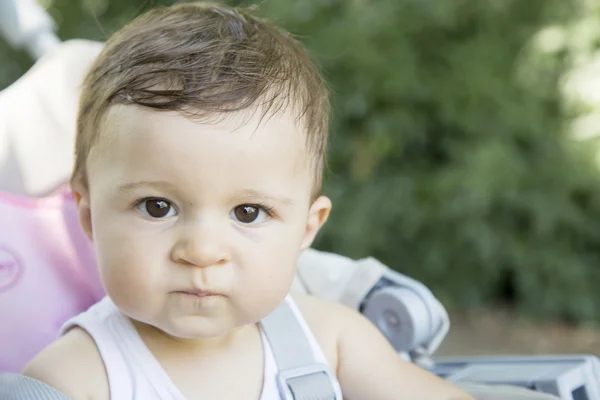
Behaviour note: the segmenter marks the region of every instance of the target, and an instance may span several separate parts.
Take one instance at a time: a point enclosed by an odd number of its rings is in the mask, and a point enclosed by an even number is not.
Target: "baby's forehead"
[[[314,185],[314,175],[308,157],[303,132],[298,130],[292,119],[282,115],[275,115],[258,123],[260,116],[249,118],[236,117],[208,122],[196,121],[177,112],[161,112],[136,106],[118,106],[109,111],[104,126],[104,144],[99,144],[96,154],[90,154],[89,169],[89,183],[99,193],[114,193],[118,195],[119,187],[130,186],[136,187],[138,182],[166,182],[190,203],[228,201],[242,191],[254,191],[298,200],[302,204],[312,196]]]
[[[302,148],[306,148],[307,131],[305,122],[298,117],[296,112],[290,108],[283,108],[273,111],[255,108],[223,113],[205,113],[189,108],[179,111],[169,111],[158,110],[133,104],[113,104],[107,110],[104,117],[104,122],[98,133],[100,139],[113,139],[130,131],[142,129],[160,129],[176,133],[176,129],[184,125],[196,125],[198,132],[210,130],[216,133],[231,134],[242,132],[249,133],[253,136],[272,133],[287,139],[292,139]],[[273,135],[271,139],[277,139]]]
[[[113,105],[107,111],[98,142],[97,157],[111,159],[127,150],[131,152],[145,152],[149,157],[167,147],[172,150],[177,149],[182,155],[209,157],[208,151],[218,152],[220,157],[228,158],[233,162],[235,157],[250,163],[272,163],[271,168],[278,168],[277,164],[286,161],[284,156],[295,162],[295,168],[305,170],[310,164],[311,155],[306,144],[306,131],[292,112],[282,111],[272,114],[262,114],[257,110],[245,110],[226,114],[197,117],[175,111],[159,111],[135,105]],[[163,161],[177,162],[177,159]]]

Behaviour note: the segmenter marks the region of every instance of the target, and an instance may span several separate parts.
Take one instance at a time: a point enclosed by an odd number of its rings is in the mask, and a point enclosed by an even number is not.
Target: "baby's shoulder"
[[[323,299],[297,292],[293,292],[292,297],[297,306],[328,360],[329,364],[332,368],[337,367],[339,357],[338,352],[339,348],[339,344],[346,332],[358,323],[361,324],[363,317],[356,311],[338,302]]]
[[[298,292],[292,292],[291,296],[305,319],[311,330],[327,332],[328,335],[341,334],[347,326],[365,318],[360,313],[339,302],[325,299]]]
[[[79,328],[74,328],[40,352],[24,369],[23,374],[43,382],[62,392],[74,400],[109,400],[108,380],[102,359],[92,338],[83,330]]]

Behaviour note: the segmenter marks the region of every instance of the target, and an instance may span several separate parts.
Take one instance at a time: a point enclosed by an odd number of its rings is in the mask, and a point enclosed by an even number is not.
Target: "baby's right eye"
[[[175,209],[170,202],[164,199],[158,198],[148,198],[140,201],[135,207],[145,216],[156,219],[160,219],[173,216],[177,214]]]

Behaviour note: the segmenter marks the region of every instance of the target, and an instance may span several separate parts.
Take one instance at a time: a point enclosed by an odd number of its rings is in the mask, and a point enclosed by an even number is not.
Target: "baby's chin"
[[[189,345],[194,345],[193,341],[216,341],[227,340],[238,333],[244,328],[253,327],[260,319],[246,318],[242,320],[225,315],[218,318],[209,318],[191,315],[180,316],[166,316],[162,318],[145,319],[144,321],[137,320],[129,317],[139,333],[143,337],[151,336],[159,339],[161,338],[171,340],[182,345],[189,341]]]
[[[157,327],[165,334],[175,339],[182,340],[206,340],[224,338],[234,333],[244,327],[250,325],[250,323],[228,320],[217,321],[195,320],[192,319],[200,319],[196,317],[187,317],[183,320],[180,319]]]

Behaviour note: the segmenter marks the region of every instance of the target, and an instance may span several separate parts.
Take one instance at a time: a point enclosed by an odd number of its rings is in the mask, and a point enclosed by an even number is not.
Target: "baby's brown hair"
[[[325,159],[330,111],[329,95],[324,80],[303,46],[289,34],[255,15],[252,10],[231,8],[213,3],[185,3],[174,6],[156,8],[135,19],[111,37],[84,79],[77,120],[75,151],[75,163],[71,181],[87,187],[86,161],[93,146],[97,143],[103,120],[109,107],[114,104],[134,104],[159,110],[176,111],[192,118],[208,119],[247,109],[260,109],[264,117],[282,110],[292,110],[306,133],[307,146],[315,178],[313,196],[320,192]]]

